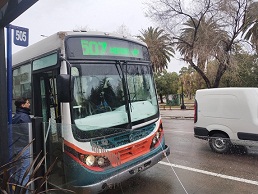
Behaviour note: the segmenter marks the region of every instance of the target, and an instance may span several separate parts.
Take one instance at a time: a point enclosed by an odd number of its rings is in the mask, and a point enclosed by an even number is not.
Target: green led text
[[[107,43],[105,42],[99,42],[93,41],[81,40],[82,49],[83,53],[83,55],[105,55],[107,47]]]
[[[98,55],[117,56],[122,56],[133,57],[137,57],[139,54],[140,53],[138,49],[131,49],[124,47],[118,47],[112,46],[114,47],[109,47],[107,42],[90,41],[86,40],[81,40],[82,51],[83,55]]]

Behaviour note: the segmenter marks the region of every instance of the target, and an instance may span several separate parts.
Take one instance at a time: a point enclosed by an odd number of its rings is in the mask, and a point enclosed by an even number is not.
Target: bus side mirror
[[[57,97],[59,102],[71,102],[73,99],[73,93],[74,77],[70,75],[65,74],[61,74],[57,76],[57,81],[56,79],[57,85]]]

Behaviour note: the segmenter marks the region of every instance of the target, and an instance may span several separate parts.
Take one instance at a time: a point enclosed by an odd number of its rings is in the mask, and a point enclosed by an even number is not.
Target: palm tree
[[[156,72],[162,72],[167,66],[170,61],[170,57],[172,57],[174,53],[174,49],[172,47],[170,39],[168,34],[165,33],[164,30],[157,28],[150,27],[146,30],[142,30],[141,32],[141,36],[138,36],[139,39],[146,43],[149,49],[150,56],[153,67],[153,71]]]
[[[228,41],[228,37],[226,31],[220,30],[219,26],[216,21],[211,18],[207,20],[203,17],[200,19],[192,18],[188,20],[185,24],[185,28],[183,28],[181,34],[174,43],[177,45],[177,49],[184,58],[184,60],[188,62],[199,74],[204,80],[208,88],[212,87],[210,81],[205,74],[205,68],[208,60],[216,58],[220,58],[224,57],[226,48],[226,42]],[[194,62],[192,61],[196,61],[196,65]],[[221,68],[220,66],[217,68]],[[224,66],[221,67],[224,68]]]
[[[249,40],[251,40],[250,41],[255,49],[257,54],[258,54],[258,2],[253,2],[248,8],[246,13],[244,22],[245,22],[244,28],[243,31],[244,39]]]

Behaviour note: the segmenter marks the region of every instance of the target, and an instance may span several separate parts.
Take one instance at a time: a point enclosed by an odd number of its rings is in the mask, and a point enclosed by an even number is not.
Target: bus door
[[[34,114],[36,117],[38,116],[43,118],[44,142],[43,149],[46,156],[45,171],[54,163],[55,165],[54,169],[48,180],[51,185],[55,185],[59,186],[64,184],[63,170],[62,150],[63,140],[61,136],[60,111],[59,105],[57,101],[56,78],[57,70],[53,70],[51,71],[41,72],[33,74],[33,86],[34,94],[33,98],[34,106]]]

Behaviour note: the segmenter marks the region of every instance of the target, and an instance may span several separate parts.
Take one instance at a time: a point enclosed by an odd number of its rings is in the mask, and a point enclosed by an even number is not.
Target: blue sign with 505
[[[13,25],[12,27],[14,30],[14,43],[15,45],[27,47],[28,46],[29,38],[29,29],[21,27],[16,26],[14,27]]]

